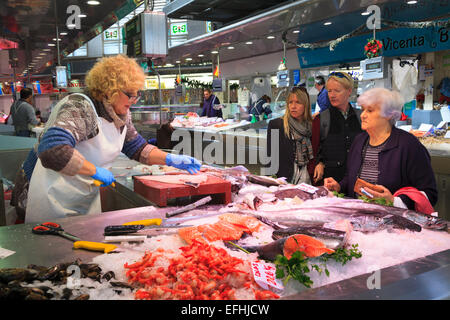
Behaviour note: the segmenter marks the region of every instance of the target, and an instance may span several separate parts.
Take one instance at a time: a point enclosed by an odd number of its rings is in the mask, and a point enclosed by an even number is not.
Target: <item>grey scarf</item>
[[[313,151],[311,142],[312,130],[312,124],[304,121],[302,122],[297,121],[290,117],[288,121],[292,139],[295,140],[296,149],[295,154],[295,160],[297,164],[301,167],[307,165],[310,160],[313,159]]]

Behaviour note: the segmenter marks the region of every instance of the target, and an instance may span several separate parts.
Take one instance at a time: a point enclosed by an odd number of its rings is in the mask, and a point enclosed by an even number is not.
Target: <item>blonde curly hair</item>
[[[122,90],[126,92],[141,90],[144,86],[145,80],[145,75],[141,66],[133,59],[121,54],[115,56],[101,58],[86,75],[85,82],[88,89],[93,98],[99,101],[106,99],[109,103],[113,103],[118,96],[120,91]]]

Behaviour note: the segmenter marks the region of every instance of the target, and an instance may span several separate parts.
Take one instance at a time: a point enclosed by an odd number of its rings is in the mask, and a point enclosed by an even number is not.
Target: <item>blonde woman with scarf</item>
[[[311,167],[314,156],[313,148],[311,143],[312,129],[312,119],[310,101],[309,95],[304,87],[293,87],[288,95],[286,112],[284,116],[270,121],[268,126],[267,141],[267,146],[268,154],[272,159],[276,159],[276,155],[271,155],[272,146],[270,145],[271,137],[275,129],[279,132],[279,153],[278,160],[279,162],[278,171],[275,173],[277,177],[286,177],[287,181],[294,184],[306,183],[311,184],[311,176],[314,168]]]

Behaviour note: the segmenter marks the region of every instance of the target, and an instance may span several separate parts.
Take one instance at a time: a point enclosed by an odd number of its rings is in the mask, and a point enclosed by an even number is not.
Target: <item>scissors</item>
[[[32,233],[38,234],[41,235],[58,235],[68,239],[72,241],[80,241],[81,239],[75,236],[64,231],[64,230],[61,225],[53,222],[45,222],[41,224],[36,226],[32,229]]]

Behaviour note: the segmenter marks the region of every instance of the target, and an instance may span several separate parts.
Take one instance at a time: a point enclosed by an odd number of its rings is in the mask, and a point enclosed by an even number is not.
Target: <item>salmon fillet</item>
[[[334,253],[334,250],[326,248],[326,246],[320,241],[312,237],[305,235],[301,234],[297,234],[290,237],[285,241],[283,251],[284,256],[290,259],[293,253],[297,251],[301,251],[305,253],[306,256],[310,258],[312,257],[316,257],[320,256],[325,253],[329,254]]]
[[[203,243],[207,244],[203,237],[201,232],[199,231],[197,227],[186,227],[184,228],[180,228],[178,231],[179,236],[185,241],[189,244],[191,245],[194,239],[202,243]]]
[[[246,232],[248,233],[252,233],[256,231],[260,228],[261,224],[256,218],[248,216],[237,214],[232,213],[229,213],[218,216],[220,220],[228,222],[241,228]]]

